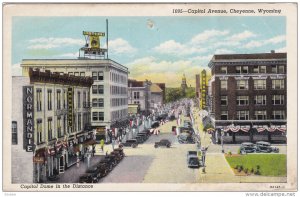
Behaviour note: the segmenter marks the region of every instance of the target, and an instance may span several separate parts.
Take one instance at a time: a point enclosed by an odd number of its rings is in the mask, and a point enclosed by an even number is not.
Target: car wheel
[[[165,147],[170,148],[171,145],[169,144]]]
[[[158,148],[158,145],[154,145],[155,148]]]

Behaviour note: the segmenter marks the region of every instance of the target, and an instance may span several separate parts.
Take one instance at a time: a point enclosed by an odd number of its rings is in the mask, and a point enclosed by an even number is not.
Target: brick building
[[[287,53],[276,53],[272,50],[271,53],[247,54],[238,54],[214,55],[208,66],[211,69],[212,77],[210,81],[211,89],[209,97],[211,101],[209,109],[212,122],[216,130],[214,133],[215,140],[219,142],[222,133],[224,134],[223,140],[234,143],[238,141],[256,141],[260,140],[273,141],[286,141],[287,107],[286,103],[287,99],[286,85]]]

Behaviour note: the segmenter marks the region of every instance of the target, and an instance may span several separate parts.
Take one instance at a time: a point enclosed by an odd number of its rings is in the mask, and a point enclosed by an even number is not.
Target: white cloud
[[[283,42],[286,40],[286,36],[284,35],[279,35],[281,36],[277,36],[269,39],[264,42],[266,44],[271,44],[269,43],[274,44],[275,44]]]
[[[206,51],[207,49],[196,46],[182,44],[177,42],[173,40],[169,40],[165,42],[160,44],[159,46],[153,48],[153,50],[162,54],[166,54],[181,55],[187,55],[197,53],[202,53]]]
[[[125,40],[121,38],[117,38],[117,39],[109,41],[109,48],[108,48],[110,53],[120,54],[124,54],[128,53],[129,54],[134,53],[138,50],[137,49],[131,46],[128,41]],[[104,47],[106,47],[105,45]]]
[[[286,47],[281,48],[277,49],[276,48],[275,52],[287,52],[287,51]]]
[[[49,38],[38,38],[30,40],[29,41],[30,45],[27,47],[30,49],[45,49],[56,48],[60,47],[76,45],[79,46],[83,46],[85,43],[84,39],[63,38],[55,38],[51,37]]]
[[[22,69],[20,65],[20,63],[15,63],[17,64],[13,64],[11,70],[12,77],[13,76],[22,76]]]
[[[75,58],[79,57],[79,52],[74,52],[76,53],[66,53],[59,56],[63,57],[66,57]]]
[[[215,50],[215,54],[231,54],[235,53],[235,51],[227,49],[224,49],[220,48],[222,49],[217,49]]]
[[[202,43],[213,37],[223,36],[229,34],[229,31],[227,30],[221,31],[213,29],[211,30],[206,30],[203,32],[195,36],[191,39],[191,43],[195,44]]]
[[[198,62],[205,63],[209,61],[213,56],[211,53],[210,55],[204,56],[197,56],[190,59],[194,62]]]
[[[242,48],[249,48],[260,47],[264,45],[271,44],[277,44],[285,41],[286,40],[286,36],[284,35],[278,35],[280,36],[276,36],[272,38],[266,40],[256,41],[251,41],[243,46]]]
[[[235,34],[227,38],[226,40],[235,41],[239,41],[247,39],[247,38],[256,37],[256,33],[255,35],[254,33],[247,30],[244,30],[246,31],[236,34]]]

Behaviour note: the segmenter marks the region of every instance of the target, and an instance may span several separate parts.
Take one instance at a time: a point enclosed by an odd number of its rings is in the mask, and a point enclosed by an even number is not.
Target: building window
[[[134,92],[134,99],[139,99],[140,97],[140,92]]]
[[[37,96],[37,111],[41,111],[42,109],[42,90],[41,89],[37,89],[36,91],[37,95],[36,98]]]
[[[97,94],[98,92],[98,90],[97,85],[92,85],[92,92],[93,94]]]
[[[66,109],[67,107],[67,93],[65,89],[64,91],[63,95],[64,93],[63,98],[63,108]]]
[[[99,94],[103,94],[104,92],[104,86],[102,85],[98,85],[98,92]]]
[[[247,90],[248,88],[248,80],[237,80],[237,89],[240,90]]]
[[[43,142],[42,131],[42,119],[37,119],[37,143],[38,145],[42,143]]]
[[[97,72],[92,72],[92,77],[94,81],[98,80]]]
[[[249,120],[249,111],[237,111],[237,120]]]
[[[48,139],[49,141],[53,139],[52,132],[52,118],[48,118]]]
[[[272,101],[273,105],[283,105],[284,103],[284,95],[272,95]]]
[[[221,80],[221,90],[227,90],[227,80]]]
[[[228,100],[227,101],[228,97],[226,96],[221,96],[221,105],[226,106],[227,106]]]
[[[104,75],[103,71],[99,71],[101,72],[98,72],[98,80],[103,81],[104,79]]]
[[[82,127],[81,121],[82,123],[81,118],[81,113],[78,113],[78,131],[81,131]]]
[[[57,90],[57,109],[60,110],[61,108],[61,90]]]
[[[63,134],[67,133],[66,132],[66,119],[67,121],[66,115],[64,115],[63,120]]]
[[[282,65],[278,66],[278,73],[280,74],[284,74],[285,72],[284,67],[285,66]]]
[[[97,98],[93,99],[92,100],[92,106],[95,107],[104,107],[104,99],[103,98],[95,99]]]
[[[266,89],[266,80],[254,80],[254,89],[257,90],[261,90]]]
[[[227,67],[225,66],[221,66],[220,71],[221,73],[226,74],[227,74]]]
[[[237,96],[237,105],[241,106],[242,105],[248,105],[249,103],[249,96]]]
[[[94,112],[92,113],[93,117],[93,121],[104,121],[104,112]]]
[[[17,127],[17,121],[12,121],[12,143],[13,145],[17,145],[18,143]]]
[[[228,111],[221,111],[221,120],[228,120]]]
[[[69,77],[70,76],[74,76],[73,72],[68,72]]]
[[[282,79],[275,79],[277,80],[272,80],[272,89],[284,89],[284,80]]]
[[[254,99],[254,104],[257,105],[266,105],[266,95],[256,95]]]
[[[277,73],[277,65],[272,65],[271,68],[271,72],[273,73]]]
[[[253,73],[259,73],[259,66],[253,66]]]
[[[52,110],[52,90],[48,90],[47,93],[48,93],[47,96],[48,106],[48,110]]]
[[[266,111],[255,111],[254,114],[254,119],[257,120],[266,120]]]
[[[248,66],[236,66],[236,73],[239,74],[243,74],[241,73],[246,74],[248,73]]]
[[[77,95],[77,105],[79,109],[81,106],[80,102],[81,104],[81,94],[78,90]]]
[[[285,119],[285,111],[279,110],[274,111],[272,112],[272,116],[271,119],[277,120],[281,120]]]
[[[74,72],[74,76],[79,76],[79,72]]]
[[[260,73],[266,73],[266,66],[260,66]]]
[[[83,77],[85,77],[85,72],[80,72],[80,76]]]
[[[58,138],[62,137],[63,135],[62,136],[61,122],[61,118],[59,115],[57,118],[57,132]]]

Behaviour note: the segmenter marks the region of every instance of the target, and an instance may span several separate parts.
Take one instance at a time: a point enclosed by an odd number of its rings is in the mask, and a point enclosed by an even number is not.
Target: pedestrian
[[[205,167],[205,160],[207,148],[206,149],[203,145],[201,148],[201,152],[202,162],[203,167]]]
[[[95,152],[95,146],[93,144],[92,151],[92,155],[94,158]]]
[[[103,152],[104,150],[104,139],[101,139],[100,142],[101,151]]]

